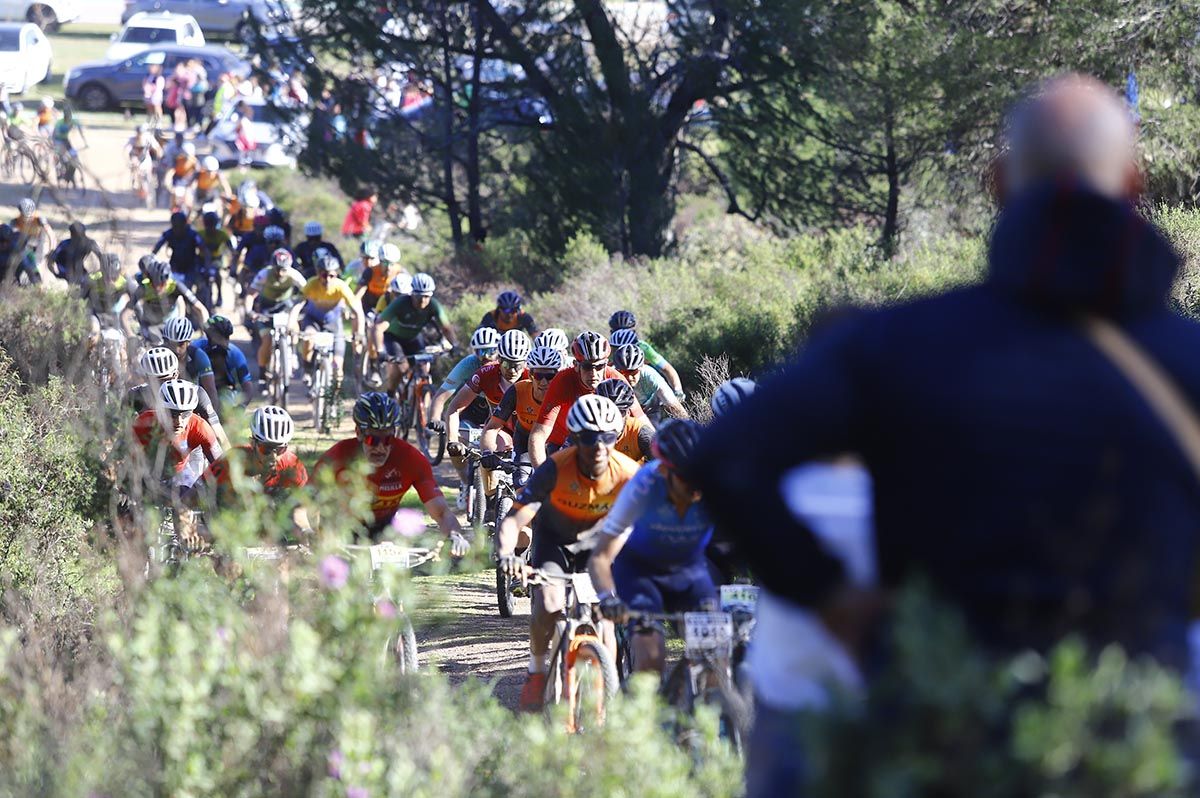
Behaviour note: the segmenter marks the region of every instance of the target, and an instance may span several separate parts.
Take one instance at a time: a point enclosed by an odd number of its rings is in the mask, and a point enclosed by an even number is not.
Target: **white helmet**
[[[192,411],[197,407],[199,398],[199,389],[195,384],[181,379],[174,379],[163,382],[159,389],[160,400],[167,409],[175,411]]]
[[[408,295],[412,293],[412,277],[406,273],[402,273],[395,276],[389,283],[387,290],[392,293]]]
[[[548,328],[538,333],[533,342],[534,347],[548,347],[559,351],[564,352],[568,349],[570,344],[568,336],[562,329],[556,328]]]
[[[307,237],[320,237],[323,233],[323,225],[318,221],[307,221],[304,226],[304,235]]]
[[[178,373],[179,365],[178,356],[171,350],[162,346],[149,349],[144,352],[139,360],[142,372],[148,376],[152,376],[160,381],[172,378]]]
[[[167,340],[176,343],[188,342],[192,340],[194,333],[194,327],[190,320],[185,317],[176,317],[167,320],[163,326],[163,337]]]
[[[169,262],[165,260],[157,258],[152,258],[144,270],[147,277],[153,281],[159,283],[165,283],[171,276],[171,270]]]
[[[52,97],[43,97],[41,101],[41,105],[46,108],[54,108],[54,101]]]
[[[486,349],[496,349],[501,339],[498,330],[492,327],[478,327],[471,336],[470,343],[470,348],[475,351]]]
[[[629,328],[624,328],[613,331],[610,335],[610,343],[613,348],[630,344],[639,344],[639,338],[636,330]]]
[[[757,385],[750,379],[743,377],[735,377],[719,385],[711,397],[710,403],[713,413],[717,416],[721,416],[727,413],[737,404],[743,401],[753,393]]]
[[[24,198],[19,201],[18,207],[19,212],[22,217],[30,217],[36,212],[36,204],[32,198]]]
[[[386,265],[395,264],[400,261],[401,255],[398,245],[387,243],[381,246],[379,250],[378,257],[381,262]]]
[[[561,370],[564,360],[562,351],[544,346],[539,346],[532,349],[526,361],[526,366],[530,371],[539,370]]]
[[[182,152],[186,155],[190,157],[196,155],[196,148],[194,143],[189,141],[190,142],[184,142],[181,148]]]
[[[205,171],[212,172],[217,172],[220,168],[219,160],[215,156],[209,155],[202,160],[202,166]]]
[[[249,193],[242,202],[247,209],[256,210],[260,208],[261,202],[259,195],[255,192],[253,193]]]
[[[498,346],[498,353],[502,359],[513,361],[525,361],[533,347],[528,335],[520,329],[514,329],[505,332],[500,338]]]
[[[294,433],[294,422],[290,415],[284,408],[273,405],[268,405],[255,410],[251,422],[251,433],[254,439],[263,443],[278,445],[288,444]]]
[[[419,296],[432,296],[435,291],[436,286],[432,277],[425,273],[417,273],[412,280],[412,289],[413,293]]]
[[[624,419],[617,405],[609,399],[595,394],[588,394],[579,398],[572,406],[567,417],[567,429],[574,433],[585,431],[604,432],[618,432],[624,425]]]

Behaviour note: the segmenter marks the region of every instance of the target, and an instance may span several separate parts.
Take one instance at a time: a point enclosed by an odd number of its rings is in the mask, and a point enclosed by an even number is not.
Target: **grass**
[[[28,98],[46,96],[50,96],[58,100],[63,100],[63,77],[73,68],[86,61],[103,60],[110,43],[110,36],[119,30],[118,26],[95,24],[75,25],[68,25],[49,37],[53,55],[51,73],[47,80],[30,91],[23,100],[28,104]]]

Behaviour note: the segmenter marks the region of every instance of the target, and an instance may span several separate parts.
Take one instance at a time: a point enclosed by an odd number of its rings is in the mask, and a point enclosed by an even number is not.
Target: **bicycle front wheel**
[[[504,618],[510,618],[513,614],[515,602],[513,590],[517,582],[505,573],[497,561],[496,568],[496,589],[499,615]],[[511,509],[513,503],[511,498],[504,496],[498,500],[493,526],[493,537],[494,545],[498,538],[500,527],[503,519]]]
[[[615,695],[619,683],[615,665],[607,648],[597,639],[591,637],[573,641],[563,673],[564,680],[563,693],[568,703],[567,732],[577,733],[599,728],[604,724],[608,700]]]
[[[21,152],[16,155],[14,170],[18,181],[23,184],[32,185],[37,179],[39,173],[37,164],[33,156],[26,152]]]
[[[323,418],[326,393],[325,381],[326,373],[322,363],[318,362],[313,371],[311,390],[312,390],[312,422],[314,428],[319,434]]]
[[[427,458],[432,461],[431,450],[431,435],[426,425],[429,419],[429,398],[427,386],[424,382],[418,382],[413,391],[413,426],[418,447]]]
[[[482,527],[486,512],[487,501],[485,491],[484,470],[477,462],[472,465],[473,472],[471,482],[471,490],[468,503],[468,523],[474,528]]]

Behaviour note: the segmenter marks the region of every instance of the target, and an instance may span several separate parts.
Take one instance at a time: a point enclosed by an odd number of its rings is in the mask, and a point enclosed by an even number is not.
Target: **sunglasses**
[[[530,373],[534,380],[541,381],[550,381],[556,376],[557,372],[553,371],[534,371]]]
[[[591,363],[581,362],[577,361],[578,365],[582,370],[592,372],[604,370],[607,365],[607,361],[602,361]]]
[[[190,410],[170,410],[171,418],[180,419],[186,419],[190,417],[194,412]]]
[[[369,447],[378,447],[391,444],[395,436],[390,433],[385,434],[364,434],[362,437],[363,444]]]
[[[575,441],[580,445],[592,447],[599,445],[603,445],[607,447],[611,447],[615,445],[619,439],[618,433],[612,432],[599,432],[590,430],[574,433]]]
[[[494,348],[489,348],[485,349],[480,349],[476,350],[476,355],[482,359],[491,359],[497,357],[498,353],[498,349]]]
[[[525,361],[521,360],[511,360],[502,358],[500,361],[501,366],[506,369],[517,370],[523,369],[525,365]]]
[[[275,454],[286,450],[289,445],[285,443],[281,444],[272,444],[255,439],[253,442],[256,450],[263,454]]]

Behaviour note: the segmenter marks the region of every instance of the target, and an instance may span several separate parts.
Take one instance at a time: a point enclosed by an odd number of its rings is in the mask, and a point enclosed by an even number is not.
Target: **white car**
[[[154,13],[142,12],[132,15],[119,33],[113,34],[106,56],[110,60],[124,60],[144,50],[165,45],[202,46],[206,44],[204,36],[195,18],[191,15],[166,12]]]
[[[224,166],[237,164],[240,160],[252,166],[295,167],[297,158],[304,145],[310,120],[307,114],[300,113],[295,115],[259,100],[246,100],[228,104],[206,137],[212,153]],[[256,146],[251,153],[240,153],[236,144],[240,110],[243,105],[248,108],[248,131]]]
[[[50,73],[52,58],[52,49],[44,32],[32,23],[0,23],[0,82],[11,93],[22,93],[45,80]]]
[[[80,15],[79,0],[0,0],[0,19],[9,20],[25,20],[38,25],[42,30],[55,31],[61,24],[75,21]]]

